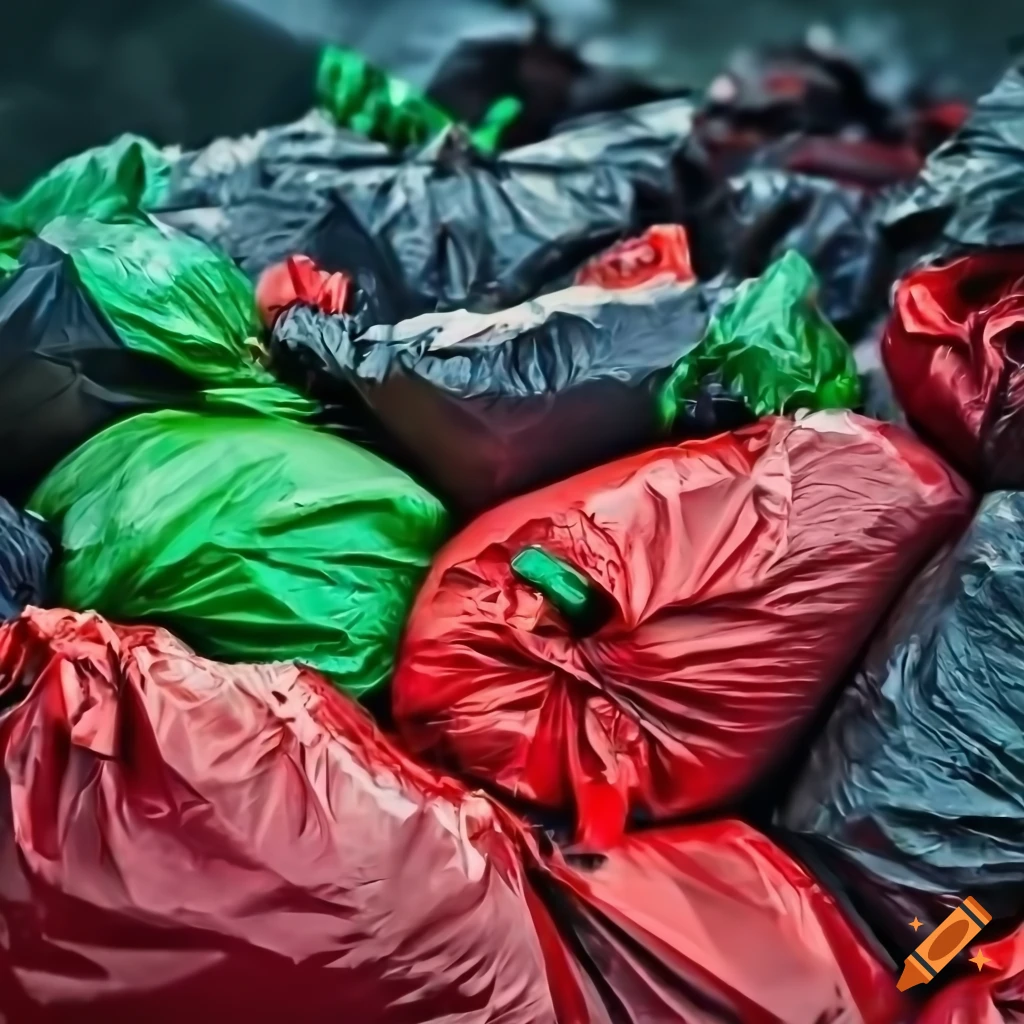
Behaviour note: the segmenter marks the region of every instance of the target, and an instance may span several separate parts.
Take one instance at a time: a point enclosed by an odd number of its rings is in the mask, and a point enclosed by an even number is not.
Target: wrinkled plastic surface
[[[652,288],[617,291],[591,287],[570,288],[492,315],[467,312],[427,314],[391,327],[379,326],[352,340],[345,318],[325,315],[308,306],[295,306],[277,321],[271,344],[276,362],[288,355],[359,395],[430,486],[468,512],[634,450],[659,436],[657,394],[678,358],[703,337],[714,297],[708,289],[667,284]]]
[[[132,135],[123,135],[110,144],[93,148],[62,161],[33,184],[16,200],[0,200],[0,255],[17,256],[22,244],[31,236],[40,232],[49,221],[61,216],[87,216],[102,220],[137,214],[158,202],[168,186],[171,165],[168,157],[144,138]]]
[[[874,217],[879,201],[869,193],[844,187],[832,181],[784,171],[758,169],[727,179],[695,214],[690,226],[696,265],[701,277],[724,273],[735,281],[757,276],[791,249],[807,259],[821,283],[818,303],[827,318],[853,341],[870,320],[887,309],[888,261]]]
[[[86,443],[45,479],[29,505],[62,532],[65,555],[61,577],[61,599],[69,608],[93,608],[120,621],[151,621],[169,627],[203,654],[228,660],[299,660],[318,669],[347,691],[360,696],[388,679],[399,632],[413,594],[446,530],[445,513],[439,503],[399,471],[357,446],[311,429],[271,418],[235,418],[162,411],[122,421]]]
[[[670,280],[685,283],[695,280],[685,229],[679,225],[656,225],[637,237],[616,244],[584,265],[576,274],[575,284],[617,289],[646,286],[659,281]]]
[[[340,199],[372,236],[395,253],[408,287],[430,309],[491,311],[515,305],[565,277],[610,244],[653,223],[673,221],[706,187],[700,156],[691,143],[692,105],[682,98],[577,121],[550,139],[490,158],[479,153],[459,130],[448,130],[429,145],[401,160],[387,148],[313,118],[245,140],[220,140],[204,151],[184,157],[172,173],[172,189],[161,217],[220,246],[253,275],[296,252],[303,252],[328,271],[345,270],[300,240]],[[256,216],[262,223],[258,233],[243,221]],[[253,261],[249,240],[262,255]]]
[[[94,434],[122,416],[149,409],[195,404],[199,383],[161,358],[125,346],[86,295],[70,256],[35,238],[22,251],[20,269],[0,284],[0,458],[0,493],[21,502],[58,462]]]
[[[805,871],[766,838],[739,821],[728,820],[705,824],[644,831],[625,837],[595,865],[554,863],[548,892],[554,916],[573,949],[591,987],[601,994],[608,1016],[592,1016],[593,1024],[623,1021],[682,1022],[686,1024],[823,1024],[901,1024],[909,1018],[891,977],[891,967],[868,946],[828,894]]]
[[[818,413],[797,423],[773,418],[732,434],[655,450],[607,465],[505,504],[476,519],[438,554],[410,615],[393,684],[393,710],[409,745],[525,801],[576,814],[581,840],[597,846],[617,837],[627,819],[656,820],[713,807],[737,798],[798,741],[802,730],[843,674],[903,583],[969,515],[971,500],[965,485],[919,442],[899,430],[847,413]],[[538,591],[517,579],[509,563],[529,545],[539,545],[585,574],[611,605],[607,623],[590,635],[577,635]]]
[[[895,392],[908,417],[963,472],[987,488],[1024,487],[1024,353],[1020,341],[1024,320],[1024,255],[1013,252],[990,252],[962,258],[942,267],[926,268],[907,275],[898,285],[881,352]]]
[[[297,303],[312,305],[324,313],[336,314],[345,312],[349,302],[351,282],[347,275],[339,272],[333,274],[319,269],[309,257],[298,255],[267,269],[261,277],[256,289],[256,298],[262,319],[267,326],[271,328],[284,310]]]
[[[51,542],[41,520],[16,508],[0,497],[0,621],[5,621],[18,615],[26,605],[42,605],[50,603],[50,580],[51,564],[54,554]]]
[[[482,796],[416,765],[380,733],[362,711],[313,673],[292,665],[220,665],[197,657],[163,629],[113,626],[93,614],[37,610],[0,629],[0,676],[19,703],[0,718],[3,781],[0,800],[0,919],[9,943],[0,972],[0,1000],[11,1021],[180,1024],[187,1019],[233,1018],[267,1024],[289,1018],[311,1024],[350,1020],[383,1024],[554,1024],[555,1018],[513,837],[500,812]]]
[[[821,737],[781,820],[785,827],[808,842],[849,888],[883,935],[911,950],[913,933],[907,923],[916,916],[930,929],[969,894],[993,917],[993,928],[1020,921],[1024,910],[1024,847],[1020,785],[1024,764],[1020,740],[1024,719],[1024,675],[1021,663],[1021,623],[1024,619],[1024,494],[999,491],[986,496],[970,529],[952,553],[936,561],[910,590],[871,649]]]
[[[931,255],[956,255],[965,249],[1024,245],[1024,187],[1018,170],[1024,153],[1024,68],[1012,67],[990,93],[980,98],[956,135],[932,153],[916,181],[890,198],[880,218],[893,244],[902,249],[927,251]]]
[[[58,218],[40,233],[43,240],[70,255],[82,284],[127,348],[158,358],[203,384],[206,403],[228,404],[291,417],[311,416],[317,405],[281,384],[262,365],[258,342],[260,328],[252,285],[226,258],[199,241],[170,228],[149,223],[103,223],[92,219]]]
[[[853,408],[860,404],[860,387],[853,355],[847,344],[816,306],[817,280],[808,263],[796,252],[788,252],[757,279],[745,281],[716,311],[700,344],[681,357],[658,398],[666,425],[674,423],[679,414],[700,390],[702,381],[713,371],[737,400],[757,417],[806,409]]]

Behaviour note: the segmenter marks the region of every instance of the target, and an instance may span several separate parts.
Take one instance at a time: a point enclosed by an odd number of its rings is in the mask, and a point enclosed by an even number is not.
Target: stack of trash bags
[[[132,137],[69,159],[0,208],[0,928],[0,1014],[12,1021],[179,1022],[187,1016],[410,1023],[605,1024],[637,1020],[694,1024],[1013,1024],[1024,989],[1023,747],[1024,501],[1022,483],[1024,272],[1012,223],[1024,196],[1024,81],[1015,67],[967,118],[932,98],[887,108],[849,60],[809,44],[739,62],[707,94],[591,113],[521,147],[501,145],[529,97],[502,96],[486,116],[456,115],[345,50],[324,53],[315,108],[303,121],[182,154]],[[931,956],[928,936],[961,904],[983,913]]]

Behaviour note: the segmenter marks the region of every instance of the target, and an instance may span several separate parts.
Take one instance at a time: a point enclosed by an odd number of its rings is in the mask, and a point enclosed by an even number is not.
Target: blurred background
[[[971,97],[995,79],[1024,35],[1024,9],[992,0],[857,0],[581,0],[536,0],[531,4],[483,0],[257,0],[38,0],[32,5],[12,5],[0,41],[0,192],[16,191],[58,159],[130,129],[163,144],[197,145],[219,135],[236,134],[297,117],[308,107],[319,47],[329,41],[360,49],[371,59],[425,89],[458,40],[475,34],[529,34],[538,14],[546,20],[550,37],[591,63],[627,68],[658,85],[705,87],[737,46],[789,42],[802,37],[811,25],[828,27],[854,57],[880,63],[874,89],[900,91],[908,77],[927,78],[939,91]]]

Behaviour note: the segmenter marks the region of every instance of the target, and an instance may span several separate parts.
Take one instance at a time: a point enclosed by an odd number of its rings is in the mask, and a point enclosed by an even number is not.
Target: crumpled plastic
[[[16,617],[26,605],[44,605],[50,603],[51,589],[51,569],[54,558],[53,544],[44,523],[36,517],[16,508],[0,497],[0,622]]]
[[[160,217],[222,248],[252,276],[298,251],[329,272],[347,269],[309,246],[308,235],[341,202],[370,235],[395,255],[409,289],[426,310],[494,311],[511,307],[568,278],[581,264],[611,244],[654,223],[672,222],[708,188],[701,153],[691,142],[692,104],[681,98],[590,118],[571,124],[550,139],[491,158],[477,152],[462,132],[451,128],[421,150],[399,159],[388,147],[334,127],[322,114],[245,140],[218,140],[205,151],[184,156],[172,171],[172,185]]]
[[[1024,354],[1018,341],[1024,320],[1024,256],[1015,251],[991,251],[965,257],[943,266],[920,269],[904,277],[895,291],[892,314],[883,340],[882,355],[896,395],[912,423],[966,475],[986,489],[1024,487],[1024,459],[1020,445],[1024,436]]]
[[[293,418],[308,418],[317,412],[317,404],[279,383],[263,365],[258,339],[261,332],[252,285],[230,261],[200,241],[166,226],[147,222],[105,223],[89,218],[66,218],[53,220],[40,231],[41,239],[70,256],[82,285],[126,348],[161,359],[202,384],[206,404],[225,404]]]
[[[756,417],[803,410],[854,408],[860,404],[860,386],[853,355],[848,345],[817,308],[817,281],[811,267],[796,251],[788,252],[757,279],[745,281],[716,310],[700,343],[681,357],[661,391],[659,401],[665,425],[671,427],[686,404],[700,391],[702,381],[711,373]]]
[[[714,288],[669,284],[623,290],[575,286],[491,315],[464,311],[423,315],[393,326],[378,326],[352,339],[347,317],[326,315],[308,305],[295,305],[277,320],[270,345],[275,366],[297,363],[313,377],[314,394],[331,396],[344,426],[358,426],[358,405],[365,403],[380,427],[433,489],[464,512],[472,512],[524,491],[619,456],[653,441],[661,432],[657,395],[679,357],[703,338],[717,294]],[[733,425],[716,406],[704,427],[723,429]]]
[[[282,263],[268,268],[260,278],[256,291],[256,302],[265,325],[271,328],[283,311],[298,303],[314,306],[322,312],[330,314],[345,313],[349,304],[352,280],[343,272],[329,273],[318,268],[311,258],[297,254]]]
[[[617,840],[627,822],[656,821],[731,804],[792,750],[906,580],[969,518],[973,498],[965,484],[910,434],[848,413],[818,413],[795,422],[770,418],[737,432],[651,451],[611,463],[498,507],[474,520],[436,556],[407,624],[392,686],[395,721],[409,747],[531,805],[575,815],[580,842],[595,850]],[[537,545],[585,575],[606,612],[600,626],[580,627],[514,571],[513,558]]]
[[[986,496],[973,522],[954,550],[935,560],[909,590],[876,640],[826,726],[780,819],[785,829],[804,841],[842,883],[881,938],[909,951],[916,945],[909,922],[918,917],[928,933],[969,893],[993,916],[992,931],[1024,917],[1024,847],[1020,785],[1024,764],[1020,738],[1024,722],[1024,678],[1021,671],[1021,623],[1024,618],[1024,493],[998,492]]]
[[[636,238],[627,239],[612,246],[579,269],[575,277],[575,284],[617,289],[647,286],[667,280],[685,283],[695,280],[685,228],[680,225],[655,225]]]
[[[22,503],[43,478],[62,458],[115,420],[132,413],[166,407],[188,407],[200,404],[198,381],[158,356],[126,346],[86,294],[70,256],[35,238],[22,249],[20,269],[0,284],[0,452],[0,494]]]
[[[875,219],[879,199],[867,192],[846,187],[830,180],[780,170],[755,169],[727,179],[694,214],[688,226],[696,266],[701,278],[725,273],[732,281],[758,276],[790,250],[797,252],[809,262],[821,284],[817,303],[826,317],[851,341],[856,341],[869,323],[887,310],[891,268]]]
[[[95,614],[34,610],[0,629],[0,679],[13,706],[0,717],[0,920],[9,943],[0,966],[0,1003],[12,1021],[180,1024],[189,1018],[238,1019],[264,1024],[288,1018],[312,1024],[350,1020],[380,1024],[426,1024],[442,1020],[481,1024],[556,1024],[556,1015],[510,819],[487,798],[418,766],[381,734],[362,710],[309,670],[287,664],[226,666],[199,658],[162,628],[112,625]]]
[[[1024,151],[1024,68],[1017,66],[1010,68],[990,93],[980,97],[960,131],[931,154],[919,176],[909,186],[892,194],[878,218],[892,246],[906,253],[908,262],[915,254],[926,253],[933,258],[960,255],[967,249],[1024,245],[1024,188],[1018,171]]]
[[[904,1024],[909,1010],[896,988],[886,956],[873,948],[830,896],[801,866],[751,827],[734,819],[702,824],[645,830],[626,836],[602,857],[554,859],[545,884],[532,876],[582,969],[583,989],[593,992],[604,1009],[589,1016],[590,1024],[612,1024],[619,1021],[685,1022],[689,1024],[817,1024],[828,1021],[868,1024]]]
[[[413,595],[446,531],[447,519],[441,504],[399,471],[364,449],[310,428],[267,417],[239,418],[168,411],[140,415],[113,425],[75,451],[46,478],[28,504],[61,532],[64,554],[60,583],[61,601],[69,607],[95,610],[122,621],[148,621],[167,626],[205,655],[230,660],[270,661],[296,659],[317,669],[351,694],[362,695],[383,685],[389,676],[399,634]]]
[[[107,145],[93,148],[62,161],[35,182],[16,200],[0,200],[0,255],[16,258],[23,244],[55,218],[63,216],[83,216],[103,220],[136,215],[158,203],[168,186],[171,162],[167,154],[142,137],[126,133]]]

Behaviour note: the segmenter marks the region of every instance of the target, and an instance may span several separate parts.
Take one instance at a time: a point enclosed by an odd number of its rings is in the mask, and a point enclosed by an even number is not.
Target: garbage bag
[[[163,359],[125,345],[86,294],[70,256],[36,238],[22,250],[20,269],[0,284],[0,451],[0,493],[21,503],[58,462],[94,434],[117,419],[134,412],[169,406],[185,406],[198,403],[198,382]]]
[[[467,312],[427,314],[391,327],[380,326],[351,339],[346,318],[324,314],[308,305],[296,305],[278,320],[271,341],[272,360],[286,379],[295,379],[304,367],[320,385],[316,395],[329,395],[345,426],[358,427],[358,404],[364,403],[410,464],[443,496],[464,512],[473,512],[524,491],[619,456],[651,442],[663,432],[658,395],[678,359],[704,336],[718,292],[670,283],[624,291],[576,286],[491,315]],[[718,402],[700,388],[679,406],[681,424],[703,415],[705,430],[724,429],[747,417],[740,402]]]
[[[260,328],[252,285],[225,257],[197,240],[168,227],[147,223],[106,223],[86,218],[58,218],[41,230],[41,239],[69,255],[83,286],[127,349],[154,356],[201,383],[206,404],[224,404],[295,418],[311,417],[317,410],[315,403],[282,385],[261,365]]]
[[[813,270],[799,254],[790,250],[759,278],[743,282],[715,313],[700,344],[680,358],[658,397],[666,424],[673,425],[688,402],[695,398],[708,375],[716,372],[733,396],[756,416],[807,409],[850,408],[860,404],[860,387],[852,352],[833,326],[823,317],[816,304],[817,282]]]
[[[305,237],[339,202],[345,204],[367,232],[395,254],[408,287],[426,309],[492,311],[508,308],[570,277],[580,264],[619,239],[654,223],[671,222],[708,187],[701,155],[691,141],[692,105],[682,98],[589,118],[567,127],[549,140],[492,157],[477,152],[464,133],[452,128],[403,160],[387,148],[314,118],[246,141],[214,143],[209,152],[188,155],[176,167],[160,217],[223,248],[253,276],[297,252],[311,257],[327,271],[345,270],[307,247]],[[258,259],[245,246],[254,236],[260,238]]]
[[[882,347],[883,358],[896,394],[908,417],[959,469],[986,489],[1024,487],[1024,460],[1021,456],[1021,441],[1024,436],[1024,367],[1018,337],[1024,318],[1024,257],[1020,253],[992,251],[962,258],[944,266],[921,269],[905,277],[897,288]]]
[[[354,1021],[407,1024],[447,1021],[555,1024],[541,950],[526,901],[515,833],[499,809],[482,796],[415,764],[377,730],[365,713],[308,670],[292,665],[223,665],[203,660],[161,628],[114,626],[94,614],[34,610],[0,630],[0,677],[19,702],[0,718],[0,865],[0,919],[10,943],[0,975],[0,1001],[13,1019],[50,1024],[78,1021],[179,1023],[190,1018],[240,1018],[262,1024],[289,1018],[311,1023],[337,1021],[340,1009]]]
[[[617,837],[627,819],[644,822],[712,808],[738,798],[799,740],[802,730],[847,669],[900,586],[969,515],[970,495],[965,485],[920,443],[900,430],[847,413],[818,413],[795,422],[770,418],[737,432],[651,451],[603,466],[506,504],[476,519],[439,553],[412,609],[393,682],[395,718],[408,745],[516,797],[556,812],[575,811],[581,840],[596,847]]]
[[[354,50],[328,44],[322,52],[318,68],[316,92],[320,103],[337,123],[397,148],[425,144],[455,123],[454,118],[404,81],[375,66]],[[484,112],[472,133],[473,144],[483,153],[492,153],[497,149],[505,131],[521,112],[521,102],[515,96],[501,96]]]
[[[617,243],[585,264],[576,272],[575,283],[613,289],[639,287],[666,280],[684,283],[695,280],[686,232],[682,225],[655,225],[636,238],[627,239]]]
[[[67,458],[46,478],[28,504],[61,531],[65,555],[60,580],[61,600],[69,607],[94,609],[123,621],[151,620],[172,629],[206,655],[231,660],[299,660],[316,668],[352,694],[362,695],[387,681],[405,612],[447,525],[441,505],[406,476],[372,454],[335,437],[277,419],[223,417],[166,411],[139,415],[108,428]]]
[[[1024,66],[1013,66],[990,92],[978,100],[966,122],[954,136],[931,154],[918,177],[907,188],[893,192],[879,216],[891,246],[905,253],[907,261],[924,252],[933,258],[960,255],[967,249],[1024,245],[1024,190],[1018,172],[1024,149]]]
[[[601,858],[566,857],[552,862],[547,886],[538,884],[563,935],[569,940],[590,987],[601,993],[608,1015],[593,1021],[684,1021],[688,1024],[729,1024],[740,1021],[779,1024],[817,1024],[824,1021],[902,1024],[907,1010],[891,976],[892,967],[834,901],[800,865],[749,826],[733,819],[702,824],[649,830],[626,836]]]
[[[0,497],[0,622],[16,617],[26,605],[43,605],[49,603],[51,586],[51,568],[54,556],[52,542],[42,521],[32,515],[14,507]]]
[[[969,894],[993,916],[992,929],[1024,919],[1024,846],[1020,786],[1024,757],[1019,738],[1024,720],[1024,688],[1020,668],[1020,624],[1024,615],[1024,493],[996,492],[985,497],[973,522],[953,552],[934,561],[907,594],[870,649],[852,685],[838,705],[780,819],[784,827],[807,844],[843,882],[882,935],[910,950],[915,944],[909,923],[915,916],[931,929]]]
[[[688,226],[696,268],[702,278],[724,273],[736,281],[757,276],[789,251],[798,252],[811,265],[821,285],[817,300],[822,313],[847,337],[855,341],[869,322],[887,309],[892,270],[875,219],[879,200],[870,194],[824,179],[780,170],[756,169],[727,179],[695,212]]]
[[[62,161],[36,181],[16,200],[0,200],[0,255],[16,258],[23,243],[41,231],[51,220],[61,216],[76,215],[105,220],[134,215],[158,203],[168,185],[170,162],[169,157],[144,138],[126,133],[107,145],[93,148]]]

